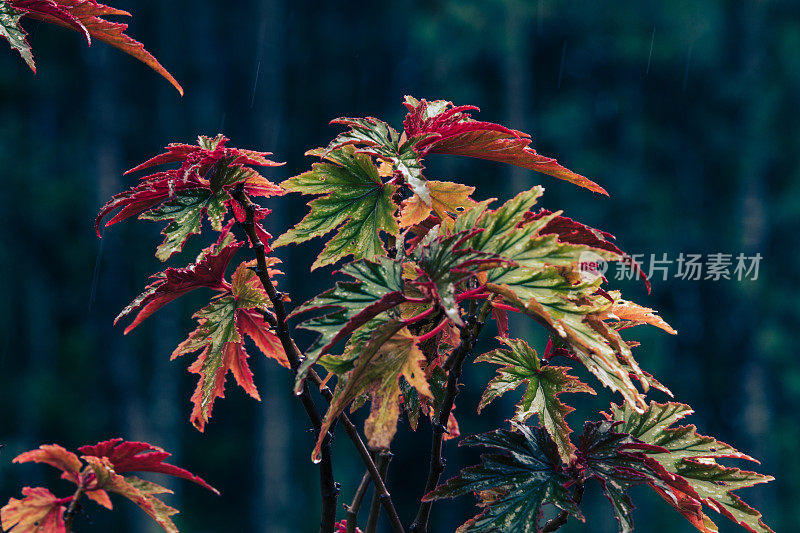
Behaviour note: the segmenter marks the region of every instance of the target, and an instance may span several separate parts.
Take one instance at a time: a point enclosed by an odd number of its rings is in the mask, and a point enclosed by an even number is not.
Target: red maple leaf
[[[196,145],[192,145],[180,143],[172,143],[165,147],[167,151],[152,158],[129,170],[125,174],[136,172],[154,166],[176,162],[182,162],[181,169],[186,172],[191,171],[202,176],[214,165],[221,160],[227,160],[227,166],[247,165],[264,166],[279,166],[285,164],[269,160],[267,156],[274,155],[270,152],[260,152],[244,149],[226,147],[228,138],[220,134],[216,138],[200,137],[201,141]],[[280,194],[280,189],[273,185],[273,194]]]
[[[229,291],[231,286],[224,278],[226,268],[236,252],[244,242],[232,242],[228,244],[223,244],[223,239],[228,236],[232,237],[231,233],[225,232],[220,237],[220,242],[202,251],[198,261],[184,268],[169,268],[150,277],[155,280],[147,286],[143,292],[116,317],[114,324],[137,309],[140,309],[133,321],[123,332],[127,334],[144,320],[166,304],[191,291],[203,287],[221,291]]]
[[[111,22],[102,17],[111,16],[132,16],[128,12],[98,3],[94,0],[9,0],[10,7],[20,10],[26,16],[72,29],[83,34],[90,45],[92,37],[98,39],[125,52],[148,66],[166,79],[183,95],[183,89],[174,77],[146,50],[142,44],[126,34],[127,24]],[[28,63],[35,72],[32,60]]]
[[[155,173],[141,178],[140,184],[115,196],[102,207],[94,224],[98,235],[101,221],[115,211],[120,211],[104,224],[109,226],[135,215],[142,213],[167,200],[173,199],[178,192],[193,189],[217,190],[221,188],[229,189],[241,183],[247,195],[267,197],[285,194],[282,189],[245,165],[278,166],[283,164],[266,159],[271,153],[225,147],[228,139],[221,134],[213,138],[200,136],[196,145],[174,143],[167,146],[167,151],[125,172],[127,174],[162,164],[181,162],[180,168]]]
[[[189,480],[202,486],[215,493],[220,493],[201,478],[179,467],[162,462],[172,455],[159,447],[142,442],[135,442],[125,441],[119,437],[90,446],[83,446],[77,449],[85,456],[106,457],[114,467],[114,471],[118,474],[130,472],[149,472],[160,473]]]
[[[177,192],[193,189],[203,189],[208,187],[207,183],[202,181],[196,176],[180,177],[179,172],[174,170],[159,173],[149,176],[138,185],[128,190],[113,196],[111,200],[102,207],[95,221],[95,230],[100,237],[100,225],[103,219],[113,212],[120,209],[113,217],[106,222],[106,227],[146,211],[160,204],[166,200],[174,198]]]
[[[21,11],[32,18],[38,18],[48,16],[60,20],[64,24],[81,33],[83,33],[89,44],[91,44],[91,37],[85,26],[67,9],[61,6],[54,0],[9,0],[9,3],[12,7]]]
[[[531,140],[528,134],[493,123],[473,120],[468,111],[480,111],[476,106],[455,106],[450,102],[436,102],[435,109],[424,99],[420,101],[407,97],[404,104],[409,111],[404,121],[405,133],[409,139],[419,137],[413,148],[421,155],[436,153],[467,156],[507,163],[544,173],[602,194],[608,194],[602,187],[583,176],[573,172],[558,164],[555,159],[540,155],[530,146]]]

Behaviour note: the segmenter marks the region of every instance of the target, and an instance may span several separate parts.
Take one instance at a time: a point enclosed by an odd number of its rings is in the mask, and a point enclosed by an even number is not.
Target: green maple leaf
[[[28,65],[35,73],[36,70],[32,50],[26,38],[27,34],[20,25],[20,20],[25,14],[21,11],[15,9],[5,2],[0,3],[0,36],[4,37],[9,43],[13,49],[17,50]]]
[[[426,179],[421,175],[424,168],[421,157],[414,147],[417,142],[430,136],[426,134],[409,139],[403,134],[399,134],[395,129],[379,119],[368,117],[366,118],[342,118],[336,119],[331,123],[349,126],[349,130],[338,135],[329,145],[327,149],[329,152],[348,145],[357,146],[357,152],[374,156],[382,160],[390,162],[395,170],[401,173],[405,181],[416,195],[427,205],[433,204]]]
[[[581,253],[592,252],[602,259],[612,261],[622,259],[619,254],[585,245],[560,242],[555,234],[540,235],[540,231],[553,219],[562,213],[556,212],[529,222],[525,218],[544,191],[543,187],[537,186],[522,192],[495,210],[488,210],[489,201],[480,202],[474,207],[465,211],[458,216],[454,225],[455,232],[471,229],[481,229],[466,243],[472,248],[482,252],[495,254],[513,262],[515,267],[522,267],[537,269],[547,266],[573,266],[581,262]],[[496,273],[490,273],[489,280],[498,283]]]
[[[540,231],[559,213],[555,213],[526,222],[526,217],[542,192],[541,187],[535,187],[518,195],[495,210],[487,210],[488,202],[483,202],[458,216],[453,227],[454,233],[472,228],[474,234],[461,245],[466,248],[501,258],[500,264],[486,272],[487,290],[503,296],[507,304],[516,306],[544,325],[572,346],[581,361],[605,385],[622,393],[626,400],[642,409],[646,405],[641,394],[631,380],[631,374],[639,379],[646,390],[649,385],[645,375],[633,358],[629,347],[616,332],[602,322],[613,302],[596,294],[602,281],[600,277],[590,280],[581,280],[579,268],[583,253],[589,252],[604,260],[620,260],[620,254],[586,245],[560,242],[555,234],[539,235]]]
[[[542,507],[548,503],[568,512],[580,520],[584,519],[567,486],[571,479],[562,469],[556,445],[543,428],[516,425],[518,431],[498,430],[465,438],[459,445],[493,448],[501,453],[488,453],[481,456],[481,464],[463,469],[459,474],[423,497],[423,501],[451,498],[474,492],[480,495],[484,510],[459,528],[462,533],[498,532],[533,533],[539,531],[538,524]]]
[[[370,414],[365,423],[365,434],[372,449],[387,449],[396,431],[397,422],[400,412],[401,376],[420,395],[430,398],[432,395],[422,365],[427,363],[425,356],[417,346],[416,339],[400,320],[390,320],[375,329],[365,343],[355,350],[353,368],[341,378],[342,385],[337,387],[329,408],[324,417],[322,427],[312,458],[318,460],[322,441],[333,422],[352,402],[367,394],[372,402]]]
[[[546,327],[569,346],[584,365],[603,385],[621,393],[627,402],[642,411],[647,407],[644,397],[633,382],[632,376],[636,377],[646,390],[650,382],[633,358],[630,348],[617,331],[604,322],[612,303],[605,296],[596,293],[601,281],[600,277],[592,282],[580,282],[573,285],[558,269],[550,267],[538,273],[528,272],[519,272],[519,277],[510,277],[505,280],[517,279],[524,286],[524,290],[518,285],[507,283],[500,285],[488,282],[487,290],[503,297],[506,303],[519,309]]]
[[[286,191],[308,194],[326,195],[309,202],[310,212],[296,225],[278,238],[275,247],[291,243],[300,243],[336,230],[336,234],[329,240],[313,264],[312,269],[334,263],[352,254],[355,259],[374,257],[386,253],[381,238],[382,232],[395,236],[399,235],[399,228],[394,216],[397,207],[392,198],[397,189],[396,185],[383,182],[371,158],[367,155],[356,153],[353,147],[346,146],[323,154],[328,162],[314,163],[312,170],[291,178],[281,184]],[[321,156],[320,151],[310,152]]]
[[[513,420],[523,424],[536,413],[541,425],[546,429],[557,445],[560,457],[564,462],[568,462],[575,449],[568,436],[572,432],[564,418],[575,409],[564,404],[558,398],[558,394],[584,392],[596,395],[594,390],[573,376],[568,374],[569,368],[547,365],[541,366],[537,353],[523,340],[498,337],[511,350],[497,349],[477,357],[475,362],[485,362],[501,365],[495,377],[491,380],[483,394],[478,407],[478,412],[498,397],[525,384],[526,390],[516,409]]]
[[[166,202],[158,207],[140,215],[140,218],[157,221],[166,220],[171,221],[162,232],[165,237],[164,242],[157,247],[156,257],[164,262],[175,253],[181,250],[189,236],[200,233],[203,218],[205,214],[214,230],[221,231],[223,219],[227,211],[226,201],[230,199],[229,193],[224,190],[210,191],[206,189],[190,189],[176,192],[174,199]]]
[[[664,451],[647,451],[648,457],[658,462],[666,471],[680,477],[673,488],[676,497],[666,499],[701,531],[716,531],[716,526],[699,507],[701,503],[722,514],[753,533],[775,533],[761,520],[761,514],[741,500],[733,491],[773,480],[773,477],[716,464],[716,459],[725,458],[743,459],[756,462],[753,458],[714,438],[698,434],[694,425],[671,427],[677,422],[693,412],[689,406],[672,402],[663,404],[652,402],[642,415],[625,406],[612,405],[610,417],[623,423],[619,428],[645,443],[661,447]],[[691,505],[693,499],[697,505]]]
[[[308,371],[320,358],[337,343],[381,314],[396,307],[405,301],[403,293],[402,263],[386,257],[378,257],[376,262],[364,259],[347,264],[341,269],[341,273],[351,276],[355,281],[338,282],[334,288],[323,293],[295,309],[291,316],[310,311],[324,309],[334,311],[305,321],[297,326],[319,333],[319,337],[306,352],[306,357],[298,369],[295,391],[300,391]],[[362,334],[369,335],[371,330],[367,329]]]

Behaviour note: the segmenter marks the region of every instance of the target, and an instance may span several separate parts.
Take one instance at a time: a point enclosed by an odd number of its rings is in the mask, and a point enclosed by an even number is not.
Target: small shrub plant
[[[187,368],[198,377],[189,420],[201,432],[210,421],[216,400],[222,397],[228,373],[254,399],[260,398],[247,359],[260,353],[294,374],[294,392],[305,409],[317,440],[308,458],[319,466],[321,502],[320,532],[374,530],[383,511],[395,532],[426,533],[435,502],[474,493],[479,511],[457,529],[462,532],[554,532],[571,519],[585,521],[580,506],[585,490],[600,490],[606,496],[622,533],[634,530],[629,487],[646,484],[702,533],[717,532],[712,516],[720,514],[753,533],[773,531],[733,492],[773,478],[718,463],[722,459],[756,460],[682,422],[693,411],[686,404],[647,400],[649,390],[673,395],[633,358],[636,342],[625,337],[630,327],[646,325],[677,333],[651,309],[626,300],[595,269],[597,261],[620,261],[648,280],[608,234],[536,205],[545,190],[537,185],[504,202],[476,199],[474,186],[430,179],[424,161],[439,154],[460,155],[520,166],[605,194],[599,185],[531,149],[529,135],[473,117],[476,107],[405,97],[407,114],[400,130],[376,118],[343,118],[332,121],[344,130],[325,147],[307,152],[317,160],[308,171],[277,184],[260,174],[277,165],[267,153],[231,147],[225,136],[200,136],[196,144],[175,144],[128,172],[150,172],[101,208],[96,229],[134,217],[165,223],[155,256],[163,262],[181,252],[188,239],[211,230],[215,241],[184,268],[171,267],[152,276],[149,284],[115,320],[128,320],[126,334],[166,304],[193,290],[205,289],[211,300],[194,314],[197,325],[171,355],[195,357]],[[168,489],[126,473],[155,472],[185,478],[215,492],[203,479],[164,461],[170,454],[148,444],[115,439],[79,448],[79,456],[54,443],[19,455],[14,461],[45,463],[62,471],[62,479],[77,486],[71,496],[59,497],[43,487],[26,487],[2,509],[2,530],[11,533],[70,533],[80,502],[88,500],[111,510],[110,492],[131,499],[168,532],[178,531],[170,518],[176,511],[157,498]],[[0,0],[0,32],[33,70],[33,56],[20,23],[24,16],[55,23],[108,43],[145,62],[183,92],[176,80],[118,24],[105,17],[128,14],[90,0]],[[462,372],[472,363],[496,365],[497,372],[484,389],[478,412],[499,397],[516,392],[520,400],[502,427],[480,435],[461,436],[454,413]],[[314,239],[324,243],[310,270],[337,264],[342,279],[319,296],[297,306],[281,288],[281,266],[272,249]],[[391,494],[385,480],[398,423],[408,423],[418,438],[429,438],[418,426],[432,426],[427,479],[415,494]],[[333,432],[345,432],[364,464],[365,474],[341,521],[331,448]],[[621,400],[584,425],[577,439],[567,422],[569,394],[594,394],[598,383],[619,394]],[[278,202],[289,192],[309,196],[307,215],[275,240],[269,233],[269,208],[257,201]],[[479,462],[442,483],[446,441],[486,449]],[[550,336],[543,349],[517,336],[509,328],[508,313],[517,313],[537,322]],[[496,349],[476,355],[476,343],[490,320],[496,323]],[[419,502],[415,517],[399,517],[393,502],[398,497]],[[294,340],[296,327],[317,333],[316,341],[302,350]],[[375,502],[366,520],[359,511],[369,485],[374,485]],[[370,404],[363,428],[355,426],[348,414]],[[597,383],[589,385],[569,373],[583,365]]]

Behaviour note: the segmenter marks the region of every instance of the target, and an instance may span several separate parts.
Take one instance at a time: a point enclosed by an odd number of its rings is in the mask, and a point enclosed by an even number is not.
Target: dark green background
[[[289,374],[257,356],[251,362],[264,401],[255,403],[229,381],[227,398],[218,401],[205,435],[187,422],[195,377],[187,373],[188,358],[169,363],[169,353],[191,326],[190,316],[209,294],[195,294],[169,306],[125,338],[110,322],[161,266],[152,254],[161,226],[133,220],[107,229],[102,242],[95,237],[91,223],[101,204],[137,180],[121,173],[171,143],[223,131],[235,146],[272,151],[288,165],[266,174],[277,181],[307,169],[311,161],[303,152],[327,142],[338,130],[327,122],[338,116],[376,115],[400,127],[403,94],[481,106],[481,118],[533,133],[535,148],[607,187],[609,199],[543,175],[485,162],[444,157],[430,158],[427,176],[477,185],[476,198],[506,197],[540,182],[547,188],[542,205],[614,233],[630,253],[761,253],[763,260],[757,282],[654,280],[652,295],[632,281],[620,284],[627,297],[656,308],[680,332],[677,337],[643,329],[631,333],[643,342],[636,358],[698,412],[691,420],[701,429],[763,460],[759,469],[778,480],[740,494],[763,512],[776,532],[798,529],[800,367],[793,338],[798,330],[798,270],[800,51],[800,9],[794,0],[629,2],[488,0],[331,2],[269,0],[136,2],[119,0],[115,6],[136,12],[129,32],[144,43],[185,86],[184,98],[150,70],[100,42],[88,49],[75,33],[27,20],[39,69],[35,77],[11,50],[0,53],[0,437],[0,497],[18,496],[21,486],[47,482],[60,497],[72,491],[42,465],[10,465],[17,452],[56,441],[70,448],[115,436],[144,439],[175,453],[175,462],[203,476],[223,492],[218,498],[188,483],[169,483],[182,532],[311,532],[318,524],[318,476],[308,459],[312,441],[303,412],[291,395]],[[424,423],[414,436],[401,421],[389,481],[403,519],[410,523],[427,469],[430,426]],[[456,413],[466,434],[499,427],[513,410],[513,394],[479,416],[473,413],[490,365],[468,366]],[[330,285],[330,269],[306,273],[319,242],[280,249],[292,298],[299,303]],[[148,518],[119,498],[115,514],[87,503],[88,515],[77,520],[77,531],[151,531]],[[688,532],[694,530],[648,489],[633,489],[639,531]],[[590,525],[571,524],[565,531],[615,532],[610,509],[594,485],[587,492],[585,509]],[[343,435],[335,443],[335,470],[348,502],[363,470]],[[473,513],[471,497],[434,507],[433,531],[451,531]],[[276,236],[305,213],[303,201],[294,195],[274,208],[268,223]],[[617,397],[602,389],[596,397],[574,399],[580,410],[569,418],[575,429]],[[447,444],[448,476],[477,456]],[[542,336],[523,320],[515,331],[542,349]],[[193,237],[184,256],[173,258],[172,266],[187,262],[204,241]],[[739,529],[721,517],[721,532]],[[489,334],[481,348],[494,347]]]

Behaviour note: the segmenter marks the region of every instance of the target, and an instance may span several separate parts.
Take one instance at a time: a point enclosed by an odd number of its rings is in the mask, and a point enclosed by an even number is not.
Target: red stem
[[[433,337],[437,334],[445,327],[449,320],[448,318],[444,318],[434,329],[418,338],[418,342],[423,342],[428,340]]]
[[[496,302],[492,304],[495,308],[514,312],[519,312],[521,311],[517,308],[503,303],[497,302]]]
[[[404,321],[404,325],[408,326],[425,318],[433,313],[437,308],[434,306]]]
[[[465,291],[460,294],[456,297],[457,301],[474,297],[478,294],[482,293],[485,289],[485,285],[481,285],[481,286]]]
[[[490,297],[489,293],[482,292],[477,294],[471,294],[463,293],[457,296],[456,299],[457,302],[460,302],[464,300],[481,299],[486,299]]]
[[[546,347],[544,351],[543,357],[544,359],[548,359],[548,357],[550,354],[552,350],[553,346],[552,338],[548,336],[548,341]]]

